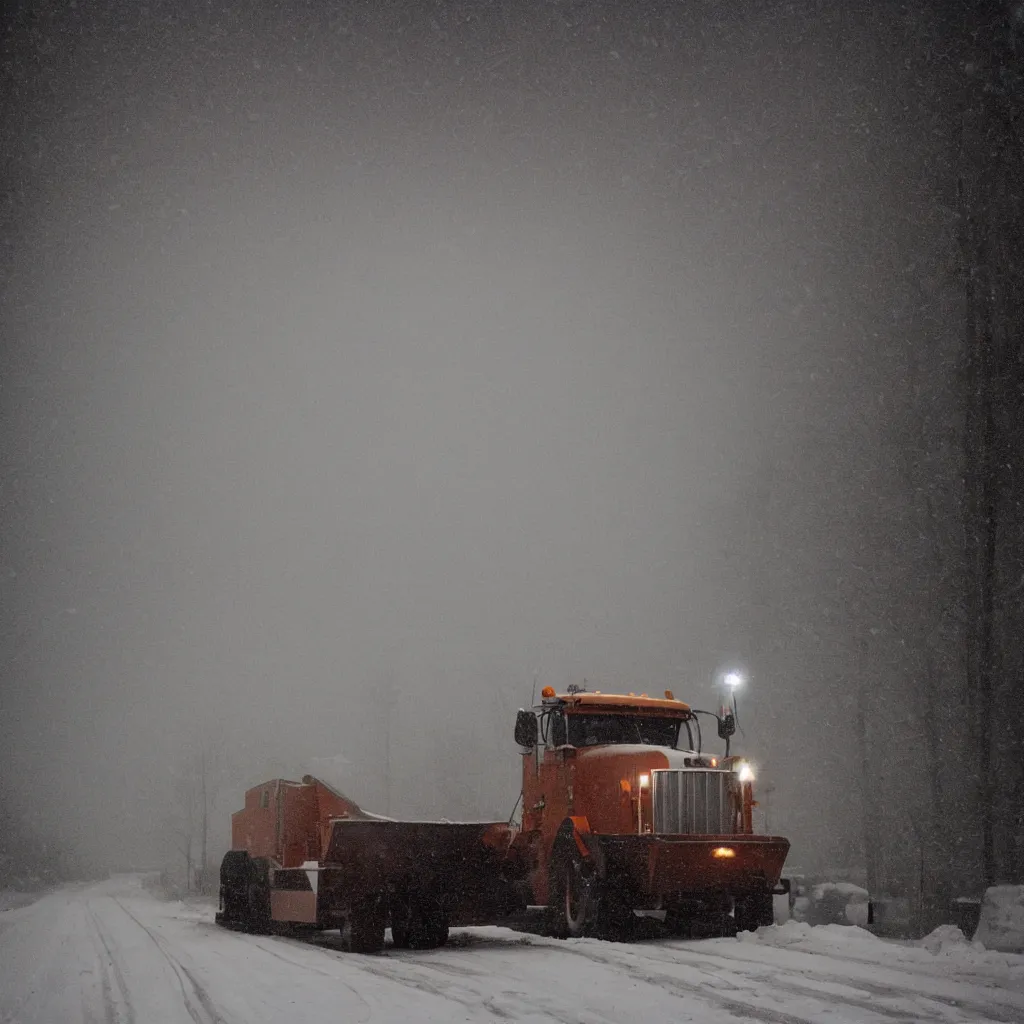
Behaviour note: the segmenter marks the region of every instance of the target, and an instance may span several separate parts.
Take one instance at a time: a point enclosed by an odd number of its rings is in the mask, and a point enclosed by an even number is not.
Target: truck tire
[[[549,936],[560,939],[567,938],[569,933],[566,924],[564,909],[566,897],[564,889],[565,881],[564,866],[560,858],[554,858],[549,868],[548,897],[548,902],[545,913],[545,930]]]
[[[734,915],[736,931],[754,931],[760,927],[774,924],[774,906],[772,892],[752,894],[736,900]]]
[[[391,925],[392,943],[395,949],[409,949],[411,945],[411,932],[410,928],[411,922],[407,913],[402,916],[396,917],[394,909],[391,918]]]
[[[593,918],[594,905],[593,894],[593,881],[583,877],[583,865],[579,858],[571,857],[564,870],[563,901],[565,925],[569,937],[583,937],[588,931]]]
[[[270,932],[272,922],[269,871],[269,864],[264,858],[250,859],[250,875],[247,887],[247,901],[245,925],[247,930],[255,934],[266,934]]]
[[[640,922],[634,913],[631,901],[626,898],[625,894],[610,886],[606,886],[598,904],[594,934],[601,939],[618,942],[634,941],[638,936]]]
[[[384,947],[385,913],[376,900],[369,899],[358,902],[352,909],[348,917],[349,931],[349,944],[352,952],[362,954],[378,954]]]
[[[246,851],[229,851],[223,858],[220,868],[220,910],[215,919],[217,923],[227,927],[244,927],[247,921],[248,903],[248,888],[251,872],[250,858]]]
[[[596,879],[588,878],[582,859],[568,850],[562,850],[553,855],[549,885],[548,931],[555,938],[581,937],[591,932],[596,909],[595,893]]]
[[[448,914],[439,900],[426,895],[422,895],[413,898],[410,904],[409,925],[409,947],[413,949],[426,949],[437,948],[446,944],[449,936]]]
[[[393,898],[390,907],[390,923],[393,946],[398,949],[423,948],[419,938],[422,926],[415,897],[408,895]]]

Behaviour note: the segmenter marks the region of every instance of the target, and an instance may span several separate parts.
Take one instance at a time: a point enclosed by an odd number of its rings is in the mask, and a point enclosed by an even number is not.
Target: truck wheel
[[[243,927],[247,919],[248,905],[248,887],[251,871],[249,855],[244,851],[229,851],[223,858],[220,869],[220,910],[215,919],[217,923],[227,927],[234,926]]]
[[[408,949],[411,945],[411,935],[408,920],[397,920],[392,915],[391,924],[392,943],[395,949]]]
[[[563,858],[553,858],[553,862],[549,867],[548,901],[545,913],[545,930],[551,937],[563,939],[568,937],[564,908],[566,899],[565,892],[565,876]]]
[[[418,921],[416,930],[410,935],[410,947],[414,949],[429,949],[441,947],[447,943],[449,935],[449,929],[446,921],[435,919]]]
[[[736,901],[734,915],[736,931],[754,931],[760,927],[774,924],[774,907],[772,894],[770,892],[753,894]]]
[[[413,938],[417,925],[412,900],[407,897],[396,897],[391,901],[390,912],[390,923],[393,946],[398,949],[410,949],[413,945]]]
[[[597,908],[595,933],[599,938],[611,941],[631,941],[637,937],[638,927],[638,920],[633,911],[633,903],[623,891],[612,886],[608,880],[601,895]]]
[[[385,915],[376,900],[367,900],[356,904],[349,915],[349,943],[352,953],[371,954],[380,952],[384,947]]]
[[[692,939],[693,933],[691,918],[685,912],[676,907],[669,907],[666,913],[665,922],[665,927],[669,934],[676,938]]]
[[[428,896],[422,896],[412,901],[410,923],[410,947],[416,949],[425,949],[436,948],[445,944],[448,939],[449,928],[447,913],[439,901]]]
[[[553,857],[549,887],[549,899],[547,919],[548,931],[555,938],[580,937],[587,934],[593,921],[595,907],[593,879],[586,877],[582,861],[570,851],[563,851]]]
[[[269,869],[266,860],[257,859],[250,862],[250,878],[247,888],[247,901],[245,923],[247,930],[257,934],[267,934],[271,929],[271,903]]]
[[[570,858],[564,873],[564,914],[566,931],[570,937],[581,937],[586,933],[593,914],[592,882],[583,877],[582,865],[578,858]]]

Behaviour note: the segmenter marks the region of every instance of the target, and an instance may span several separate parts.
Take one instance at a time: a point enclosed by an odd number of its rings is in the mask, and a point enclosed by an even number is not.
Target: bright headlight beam
[[[744,680],[742,675],[739,673],[734,671],[732,672],[728,672],[723,678],[723,684],[731,689],[735,689],[743,684]]]

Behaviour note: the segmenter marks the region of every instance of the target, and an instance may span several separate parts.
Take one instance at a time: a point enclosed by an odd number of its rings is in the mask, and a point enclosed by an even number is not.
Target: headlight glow
[[[742,783],[754,782],[755,775],[753,770],[749,763],[744,762],[739,769],[738,774],[739,781]]]

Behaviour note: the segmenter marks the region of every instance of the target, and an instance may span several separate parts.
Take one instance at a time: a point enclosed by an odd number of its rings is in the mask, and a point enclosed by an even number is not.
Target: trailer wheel
[[[355,953],[372,954],[380,952],[384,947],[385,915],[377,900],[364,900],[354,905],[348,917],[350,950]]]

